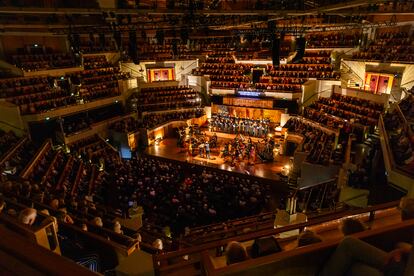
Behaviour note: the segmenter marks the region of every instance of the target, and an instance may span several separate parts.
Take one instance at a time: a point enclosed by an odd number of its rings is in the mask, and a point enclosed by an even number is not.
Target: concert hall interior
[[[158,276],[229,275],[414,275],[414,45],[414,0],[30,0],[0,0],[0,275],[154,275]]]

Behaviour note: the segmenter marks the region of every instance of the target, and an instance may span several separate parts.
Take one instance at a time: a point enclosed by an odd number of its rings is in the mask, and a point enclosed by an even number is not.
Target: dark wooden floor
[[[177,147],[177,139],[173,138],[166,138],[158,145],[149,146],[146,150],[147,154],[171,159],[180,161],[184,161],[210,167],[218,168],[223,170],[241,173],[277,181],[280,179],[277,173],[281,172],[284,165],[288,162],[288,158],[284,156],[278,156],[273,162],[259,163],[252,165],[247,164],[247,162],[239,162],[236,166],[232,166],[221,158],[219,158],[219,148],[212,149],[211,154],[211,158],[210,160],[196,156],[197,157],[190,157],[185,149]],[[226,140],[225,138],[219,138],[218,140],[219,144]]]

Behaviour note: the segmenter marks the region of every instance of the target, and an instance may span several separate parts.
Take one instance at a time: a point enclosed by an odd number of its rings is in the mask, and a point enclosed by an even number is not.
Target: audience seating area
[[[343,124],[349,123],[369,127],[371,133],[377,125],[379,117],[382,113],[384,109],[383,105],[370,101],[348,96],[344,96],[339,94],[333,93],[330,98],[325,98],[321,97],[315,102],[309,106],[307,114],[309,117],[311,112],[315,113],[316,112],[333,116],[331,120],[327,119],[325,120],[327,125],[334,125],[339,123],[338,120],[342,120]]]
[[[384,106],[375,102],[354,97],[341,95],[334,92],[330,98],[321,97],[310,105],[304,108],[303,115],[306,119],[310,120],[323,127],[330,129],[338,134],[336,150],[332,153],[330,158],[327,154],[323,163],[328,164],[328,160],[332,159],[339,164],[343,160],[346,149],[351,137],[358,142],[361,143],[365,141],[366,135],[373,134],[378,124],[378,119],[384,110]],[[307,133],[307,128],[299,123],[300,119],[295,119],[298,125],[296,130],[307,138],[309,133],[313,133],[313,131]],[[309,145],[305,140],[303,149],[305,152],[309,150]],[[316,142],[320,136],[316,134]],[[290,125],[288,121],[287,127],[293,127]],[[314,159],[311,154],[310,160]],[[314,133],[309,137],[314,137]],[[312,145],[310,148],[313,149]]]
[[[414,62],[414,44],[413,36],[408,34],[407,32],[399,31],[389,31],[385,30],[380,30],[375,39],[367,48],[362,50],[358,52],[353,55],[353,59],[358,59],[379,61],[384,62],[395,62],[399,61],[404,63],[409,62],[409,63]]]
[[[204,115],[204,110],[200,108],[199,108],[187,110],[182,111],[178,111],[158,113],[148,113],[143,116],[143,124],[145,128],[150,129],[151,129],[166,123],[170,121],[179,120],[187,120],[193,118],[198,118]]]
[[[168,225],[175,235],[181,234],[185,227],[222,221],[231,218],[257,213],[266,206],[268,186],[260,184],[251,177],[207,169],[201,166],[196,166],[148,157],[134,158],[129,161],[121,161],[117,152],[107,145],[100,137],[94,136],[66,146],[69,150],[53,149],[50,140],[39,148],[27,140],[22,140],[22,148],[32,149],[24,160],[31,160],[32,164],[25,169],[21,175],[25,181],[21,183],[10,182],[1,186],[1,193],[8,198],[14,197],[21,205],[34,207],[39,212],[46,212],[57,217],[60,226],[59,236],[63,254],[76,261],[90,253],[96,258],[97,262],[105,262],[105,266],[112,266],[117,261],[112,252],[105,257],[110,247],[113,252],[129,255],[138,246],[137,233],[122,226],[123,233],[115,232],[114,218],[126,215],[130,206],[128,202],[135,201],[144,207],[146,226],[142,230],[142,238],[149,239],[149,243],[160,237],[169,242],[164,247],[167,251],[174,242],[165,238],[162,229],[156,234],[150,229],[153,221],[160,225]],[[78,242],[82,247],[75,256],[69,247]],[[155,252],[158,250],[143,241],[142,248]],[[185,166],[190,166],[193,171],[200,171],[200,174],[186,174]],[[232,200],[221,198],[234,193],[238,194]],[[177,218],[172,217],[171,212],[179,214]],[[138,186],[130,185],[138,182]],[[102,246],[107,249],[102,251]]]
[[[340,32],[332,32],[324,33],[311,33],[306,35],[307,47],[310,48],[353,48],[357,46],[361,37],[361,33],[359,32],[348,33]]]
[[[197,68],[193,70],[193,75],[209,75],[211,80],[211,88],[245,88],[250,87],[250,78],[246,75],[251,72],[252,64],[236,64],[233,56],[231,52],[218,51],[210,54],[204,63],[203,63]]]
[[[0,157],[2,157],[6,152],[12,148],[19,142],[19,138],[15,135],[15,133],[11,131],[9,132],[5,132],[1,130],[0,131]]]
[[[174,43],[172,39],[170,40],[165,40],[163,45],[155,44],[142,44],[139,49],[140,55],[140,60],[154,60],[158,61],[171,60],[184,60],[193,58],[192,52],[185,44],[181,44],[181,40],[175,39]]]
[[[170,86],[167,87],[144,88],[140,90],[138,101],[141,111],[147,111],[164,110],[186,108],[200,106],[201,100],[197,94],[193,89],[186,86]]]
[[[408,96],[403,100],[399,103],[399,107],[406,120],[410,123],[413,122],[414,118],[414,87],[409,90],[408,91]]]
[[[129,201],[135,201],[144,208],[147,222],[157,225],[169,226],[172,232],[176,236],[183,232],[184,228],[207,224],[258,213],[264,208],[269,199],[267,193],[269,187],[252,179],[248,176],[229,173],[218,170],[212,170],[201,166],[146,156],[141,158],[134,158],[126,162],[109,176],[115,187],[119,187],[115,196],[121,199],[118,207],[127,212]]]
[[[140,127],[140,125],[138,121],[133,117],[127,117],[127,118],[111,123],[108,128],[115,131],[120,132],[128,133],[137,131]]]
[[[85,70],[75,73],[69,75],[73,85],[79,86],[78,91],[80,97],[86,102],[92,101],[100,98],[111,97],[120,95],[118,80],[127,79],[131,76],[127,73],[121,72],[119,67],[116,67],[107,62],[105,56],[89,56],[84,58],[84,62]]]
[[[42,47],[38,46],[33,53],[25,51],[26,53],[12,55],[11,59],[11,63],[16,66],[27,72],[47,70],[76,67],[78,66],[73,55],[69,53],[57,53],[50,49],[43,49]]]
[[[26,137],[20,139],[19,143],[10,147],[6,155],[7,156],[2,156],[0,165],[0,169],[5,172],[9,175],[18,177],[30,164],[32,160],[37,152],[39,148],[38,144],[31,141]]]
[[[0,79],[1,89],[1,97],[19,106],[22,113],[25,114],[33,114],[76,103],[76,99],[70,95],[70,92],[58,86],[54,87],[54,79],[42,75],[42,77],[25,77],[5,79]]]
[[[234,54],[237,60],[271,60],[272,55],[270,48],[270,42],[263,42],[259,40],[253,40],[252,42],[248,41],[244,43],[241,47],[237,48]],[[291,42],[287,40],[281,41],[280,50],[279,54],[280,58],[284,58],[288,57],[291,51]]]
[[[101,45],[101,43],[96,41],[95,37],[93,40],[91,40],[81,39],[80,46],[80,50],[82,53],[89,54],[93,54],[105,52],[116,52],[117,50],[115,43],[110,43],[110,41],[106,40],[104,45]]]
[[[116,231],[114,219],[117,213],[115,209],[107,209],[109,205],[103,200],[108,200],[102,190],[106,182],[106,172],[100,168],[120,163],[119,153],[103,141],[100,137],[94,136],[67,146],[72,154],[66,154],[61,149],[53,150],[50,141],[46,142],[30,159],[34,159],[32,164],[22,176],[28,180],[21,183],[9,182],[1,187],[1,194],[9,198],[13,197],[21,204],[35,208],[40,211],[49,213],[57,218],[60,225],[59,230],[59,236],[63,255],[80,262],[81,256],[90,254],[99,256],[97,261],[102,261],[101,265],[107,269],[112,268],[117,259],[115,251],[129,256],[138,246],[137,232],[124,228],[122,232]],[[75,243],[82,244],[82,247],[73,252]],[[105,257],[105,253],[108,253],[108,248],[112,248],[112,253]],[[107,248],[102,252],[102,247]]]
[[[201,225],[218,222],[209,226],[185,231],[185,238],[179,246],[189,247],[193,242],[199,245],[170,253],[155,255],[156,272],[163,273],[170,271],[189,271],[196,271],[199,263],[207,264],[206,255],[212,261],[216,268],[223,268],[223,248],[231,240],[237,240],[249,244],[258,237],[263,237],[296,229],[310,229],[325,237],[321,244],[338,240],[341,234],[330,234],[338,225],[337,219],[351,215],[360,215],[360,219],[369,223],[370,227],[377,231],[376,220],[383,220],[387,226],[399,212],[393,207],[398,204],[394,202],[383,206],[377,206],[321,218],[316,218],[306,223],[273,229],[274,212],[266,213],[222,223],[224,218],[235,218],[230,213],[246,215],[256,213],[262,209],[267,199],[268,188],[246,176],[229,174],[196,166],[150,157],[133,158],[129,161],[122,161],[107,151],[98,159],[104,159],[106,172],[100,172],[94,162],[89,164],[90,157],[78,159],[78,157],[99,152],[101,146],[105,148],[105,141],[95,136],[68,146],[71,154],[67,155],[60,150],[54,151],[49,143],[42,145],[41,155],[37,154],[37,162],[33,169],[39,172],[38,167],[43,167],[43,172],[36,178],[43,180],[34,185],[27,183],[2,185],[2,194],[8,198],[14,197],[16,203],[7,200],[6,216],[14,216],[26,206],[32,206],[39,213],[46,213],[57,217],[59,225],[59,242],[63,255],[79,263],[87,258],[92,259],[98,264],[98,272],[114,267],[119,262],[115,254],[129,255],[140,246],[142,250],[158,251],[143,240],[139,243],[137,232],[124,227],[120,233],[115,226],[115,216],[127,212],[128,203],[131,199],[143,205],[148,222],[162,220],[164,224],[170,224],[171,230],[176,231],[174,225],[182,230],[186,227],[196,225],[199,220],[203,220]],[[289,238],[278,238],[283,250],[277,255],[296,252],[296,236]],[[184,166],[191,166],[201,173],[186,176]],[[111,188],[113,194],[104,193],[102,187]],[[236,195],[234,200],[222,199],[227,195]],[[256,231],[250,232],[244,229],[255,226]],[[147,227],[140,231],[146,238]],[[180,214],[174,220],[169,213]],[[185,226],[189,220],[196,224]],[[45,219],[40,219],[35,223],[40,223]],[[178,183],[184,180],[184,186]],[[139,183],[132,186],[127,183]]]
[[[62,108],[71,105],[89,102],[104,98],[118,96],[120,95],[118,80],[130,78],[129,74],[121,72],[118,67],[114,67],[106,61],[105,56],[85,57],[84,63],[86,70],[68,74],[63,79],[48,76],[26,77],[0,79],[0,97],[19,106],[22,114],[34,114],[49,111],[58,108]]]
[[[63,122],[62,121],[63,131],[66,136],[75,134],[91,128],[94,125],[108,120],[115,119],[119,118],[124,115],[123,107],[118,103],[114,103],[116,104],[109,105],[79,113],[66,116],[62,118]]]
[[[335,249],[340,246],[342,241],[353,239],[360,239],[386,252],[389,252],[398,247],[399,242],[409,242],[412,237],[412,233],[410,229],[414,223],[411,219],[411,221],[389,224],[384,227],[380,227],[354,234],[350,237],[340,237],[335,239],[331,239],[313,244],[298,247],[294,249],[271,254],[255,258],[248,257],[245,261],[225,266],[221,262],[214,258],[206,252],[202,254],[203,265],[205,269],[204,273],[211,275],[236,275],[241,273],[254,274],[271,273],[274,275],[317,275],[324,266]]]
[[[383,118],[384,125],[388,136],[387,142],[392,152],[396,166],[409,175],[413,175],[414,167],[414,142],[412,122],[412,111],[411,113],[413,98],[412,93],[406,98],[393,111],[386,114]]]
[[[283,263],[284,259],[294,256],[299,256],[303,254],[303,250],[317,251],[319,247],[329,245],[330,249],[334,248],[345,235],[339,229],[343,220],[350,217],[358,220],[365,224],[368,229],[356,235],[369,236],[376,232],[395,230],[395,228],[402,227],[407,230],[413,222],[402,222],[397,208],[398,202],[391,202],[386,204],[350,211],[344,211],[322,217],[316,217],[308,221],[275,228],[261,229],[252,232],[248,232],[249,224],[245,227],[246,233],[242,233],[242,227],[238,230],[230,226],[227,231],[223,231],[220,239],[177,251],[156,256],[157,272],[163,275],[175,271],[180,271],[195,274],[200,272],[200,263],[202,263],[201,270],[210,273],[226,273],[233,274],[236,268],[239,273],[248,269],[251,274],[260,273],[260,266],[267,264],[267,271],[271,270],[278,275],[291,275],[286,271],[294,272],[298,275],[314,275],[329,255],[328,251],[322,256],[313,256],[313,260],[318,260],[317,263],[307,262],[302,259],[300,267],[297,263]],[[233,241],[240,242],[248,254],[247,258],[236,263],[226,265],[226,259],[224,255],[224,247]],[[268,237],[275,237],[282,250],[275,250],[261,256],[254,256],[252,247],[255,240]],[[303,233],[303,229],[313,234],[314,239],[310,239],[308,244],[300,245],[299,241]],[[406,234],[399,237],[399,241],[403,241],[407,238],[410,239],[410,233],[406,232]],[[234,237],[231,233],[240,230],[240,235]],[[395,245],[389,240],[390,247]],[[271,266],[279,266],[272,270]],[[216,234],[220,235],[220,229]],[[201,238],[204,233],[200,233]],[[251,218],[246,220],[255,220]]]
[[[304,140],[302,150],[307,153],[309,153],[307,157],[307,161],[318,164],[328,165],[332,158],[335,148],[335,134],[328,133],[321,128],[316,127],[299,118],[294,117],[289,119],[289,121],[283,127],[288,129],[288,133],[295,133],[303,136]]]
[[[327,79],[339,79],[340,75],[333,71],[333,66],[331,65],[330,52],[326,51],[306,51],[302,60],[297,64],[287,64],[276,67],[269,65],[266,68],[267,75],[262,76],[259,82],[253,85],[251,82],[251,74],[252,64],[244,64],[236,63],[231,52],[214,52],[214,54],[209,55],[205,62],[200,65],[200,67],[193,70],[193,75],[209,75],[211,82],[211,88],[224,88],[228,89],[247,88],[254,88],[265,90],[269,90],[281,92],[297,92],[301,91],[301,85],[306,82],[308,78]]]

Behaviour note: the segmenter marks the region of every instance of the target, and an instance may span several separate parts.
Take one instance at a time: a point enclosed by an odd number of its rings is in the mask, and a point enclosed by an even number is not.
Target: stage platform
[[[238,134],[225,133],[221,132],[216,132],[205,130],[207,131],[201,131],[203,132],[208,136],[210,137],[214,135],[214,133],[216,134],[218,138],[229,139],[234,139]],[[249,136],[241,135],[246,139],[250,137],[252,141],[253,142],[255,143],[263,140],[264,138],[255,137],[251,136]]]
[[[241,173],[276,181],[280,180],[277,174],[281,172],[284,165],[288,163],[290,157],[283,156],[279,156],[272,162],[259,163],[252,165],[247,163],[247,161],[237,162],[236,166],[231,166],[231,164],[225,162],[224,159],[219,157],[220,151],[220,146],[211,150],[211,159],[204,158],[197,156],[193,157],[189,156],[186,149],[177,147],[177,139],[173,138],[167,138],[162,140],[159,145],[154,145],[150,146],[145,150],[146,154],[181,161],[217,168],[228,171]],[[235,134],[219,133],[217,131],[218,143],[220,144],[234,138]],[[253,142],[253,138],[261,141],[262,138],[256,138],[252,137]],[[206,134],[210,136],[213,133],[208,134],[206,131]]]

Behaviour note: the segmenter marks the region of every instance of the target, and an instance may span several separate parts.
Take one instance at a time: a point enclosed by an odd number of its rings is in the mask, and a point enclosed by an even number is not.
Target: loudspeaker
[[[70,42],[74,52],[76,53],[79,52],[80,48],[80,35],[78,34],[73,34],[72,33]]]
[[[164,43],[164,31],[162,30],[157,30],[156,32],[156,36],[157,42],[160,46],[161,45]]]
[[[286,156],[293,156],[297,146],[298,145],[292,142],[287,142],[286,149]]]
[[[149,146],[148,145],[148,139],[147,130],[144,128],[140,128],[139,131],[139,145],[143,147]]]
[[[260,78],[263,74],[263,70],[261,70],[253,69],[252,77],[253,81],[254,84],[260,82]]]
[[[175,39],[173,39],[172,44],[172,50],[175,57],[178,53],[177,44],[177,40]]]
[[[180,34],[181,39],[184,44],[186,44],[189,37],[189,33],[187,29],[181,29]]]
[[[140,63],[138,55],[137,42],[136,30],[131,30],[129,33],[129,45],[128,49],[129,55],[134,63],[134,64],[138,64]]]
[[[121,32],[117,30],[115,32],[114,30],[113,37],[115,42],[118,50],[120,50],[122,47],[122,43]]]
[[[105,39],[105,35],[104,33],[100,33],[99,36],[99,44],[101,49],[104,49],[105,47],[105,41],[106,43]]]
[[[298,61],[302,59],[304,55],[305,51],[306,43],[306,39],[303,37],[299,37],[301,38],[297,38],[296,43],[296,51],[297,53],[294,59],[294,61]]]
[[[273,37],[271,44],[272,63],[272,65],[276,67],[280,65],[280,38],[277,38]]]

